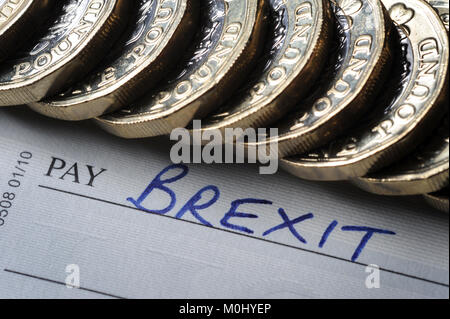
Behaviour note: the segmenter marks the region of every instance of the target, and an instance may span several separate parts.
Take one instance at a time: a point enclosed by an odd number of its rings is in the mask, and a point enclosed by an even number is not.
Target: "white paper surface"
[[[0,109],[0,193],[13,192],[14,197],[0,230],[0,298],[324,298],[449,298],[449,216],[432,210],[418,198],[392,198],[369,195],[345,183],[316,183],[303,181],[282,172],[272,176],[260,176],[256,165],[190,165],[187,176],[167,186],[175,193],[176,205],[164,215],[153,214],[137,210],[127,198],[137,199],[153,179],[171,163],[169,157],[170,146],[166,138],[134,141],[112,137],[90,123],[70,123],[47,119],[23,108]],[[206,227],[188,211],[180,219],[174,218],[189,199],[201,189],[213,185],[221,192],[218,200],[208,208],[197,212],[214,227]],[[255,214],[257,218],[230,217],[227,223],[251,229],[254,233],[248,233],[221,222],[235,200],[248,198],[266,200],[273,204],[241,204],[237,212]],[[344,231],[343,226],[361,226],[393,231],[396,235],[374,234],[355,261],[350,261],[366,232]],[[286,226],[263,236],[264,232],[283,223],[278,209],[283,208],[290,221],[310,213],[315,217],[291,225],[308,243],[301,242]],[[154,211],[168,206],[171,198],[164,192],[154,190],[140,205]],[[366,280],[373,272],[366,272],[369,263],[380,266],[379,288],[367,289]],[[65,284],[71,274],[69,264],[79,268],[80,289],[68,289]],[[54,157],[66,161],[65,169],[51,171],[52,178],[46,175]],[[334,221],[338,222],[321,249],[319,244],[326,229]],[[93,187],[87,185],[90,176],[87,164],[97,173],[101,169],[107,170],[94,179]],[[22,151],[33,153],[28,164],[18,163]],[[20,178],[20,187],[13,188],[7,184],[14,177]],[[212,199],[212,193],[204,193],[198,206]],[[23,177],[11,174],[19,172],[16,167],[24,169]],[[77,177],[73,166],[76,162],[78,171]]]

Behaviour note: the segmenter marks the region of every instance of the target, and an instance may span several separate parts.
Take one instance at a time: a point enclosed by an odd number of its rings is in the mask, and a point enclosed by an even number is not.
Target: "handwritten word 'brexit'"
[[[150,183],[147,187],[137,199],[131,198],[127,198],[136,208],[149,213],[164,215],[172,211],[176,204],[176,193],[168,186],[187,176],[189,171],[187,166],[180,164],[169,166],[160,172]],[[175,218],[182,219],[188,212],[204,226],[215,227],[199,213],[217,203],[220,196],[220,192],[218,187],[214,185],[209,185],[202,188],[184,204],[180,210],[176,213]],[[265,199],[247,198],[232,201],[231,206],[220,221],[221,227],[248,234],[252,234],[255,232],[251,229],[231,222],[233,218],[242,218],[257,219],[258,215],[250,213],[241,212],[241,206],[248,204],[265,205],[273,205],[273,202]],[[305,222],[314,218],[314,213],[308,213],[293,219],[289,217],[283,208],[279,208],[278,213],[282,221],[281,223],[263,232],[261,236],[265,237],[277,231],[288,230],[297,240],[303,244],[308,244],[307,240],[301,235],[296,227],[300,223]],[[349,225],[341,227],[341,231],[350,232],[360,232],[364,234],[351,258],[352,261],[356,261],[371,238],[376,234],[391,235],[396,235],[393,231],[363,226],[357,226]],[[165,208],[157,210],[147,208],[143,206],[143,203],[150,194],[156,190],[161,191],[165,193],[170,197],[170,201]],[[329,237],[335,230],[338,225],[338,221],[334,220],[328,226],[324,232],[318,245],[320,249],[324,247]],[[200,204],[199,203],[207,192],[213,194],[207,202]]]

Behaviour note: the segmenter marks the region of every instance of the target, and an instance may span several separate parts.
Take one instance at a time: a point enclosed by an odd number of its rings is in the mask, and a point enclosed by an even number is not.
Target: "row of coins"
[[[278,127],[278,135],[256,142],[247,142],[247,147],[268,147],[276,141],[282,168],[301,178],[324,181],[347,180],[370,192],[383,195],[423,195],[434,207],[449,212],[448,60],[449,1],[395,0],[159,0],[0,0],[0,106],[27,105],[37,112],[55,118],[71,121],[93,119],[108,132],[126,138],[141,138],[169,134],[174,128],[189,127],[194,119],[203,119],[202,133],[229,128]]]

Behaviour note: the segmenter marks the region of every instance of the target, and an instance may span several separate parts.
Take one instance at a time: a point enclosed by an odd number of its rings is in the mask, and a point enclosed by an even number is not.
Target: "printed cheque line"
[[[245,237],[277,245],[310,253],[317,255],[334,259],[353,264],[359,265],[365,267],[370,266],[361,262],[353,261],[341,257],[319,252],[308,249],[295,246],[245,234],[238,233],[234,231],[216,227],[204,225],[196,222],[177,218],[172,216],[153,213],[146,212],[141,209],[127,205],[95,197],[89,196],[44,185],[38,185],[38,187],[49,190],[74,196],[108,204],[144,213],[167,218],[199,226],[204,227],[231,234]],[[397,275],[445,287],[449,287],[449,284],[413,275],[407,274],[402,272],[380,267],[380,270],[386,272]]]
[[[51,279],[34,275],[9,269],[4,269],[5,272],[21,276],[35,279],[55,284],[65,286],[67,286],[66,283]],[[76,289],[106,296],[118,299],[126,299],[126,298],[107,293],[92,289],[81,287],[77,288]]]

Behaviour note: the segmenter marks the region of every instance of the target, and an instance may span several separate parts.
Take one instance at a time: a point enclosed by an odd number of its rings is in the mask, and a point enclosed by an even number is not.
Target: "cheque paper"
[[[257,165],[173,165],[169,159],[170,145],[167,138],[144,140],[124,140],[109,135],[90,123],[66,123],[45,118],[22,108],[0,110],[0,189],[2,198],[0,228],[0,297],[5,298],[449,298],[449,217],[430,208],[419,198],[394,198],[369,195],[345,183],[316,183],[300,180],[281,171],[274,175],[259,175]]]

